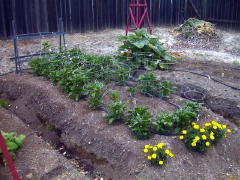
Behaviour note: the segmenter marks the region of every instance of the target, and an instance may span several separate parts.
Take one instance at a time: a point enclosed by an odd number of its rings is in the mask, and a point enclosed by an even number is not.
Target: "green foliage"
[[[100,107],[100,98],[97,102],[97,96],[100,96],[100,88],[98,82],[94,88],[94,85],[90,86],[89,83],[98,80],[103,80],[106,82],[110,81],[113,77],[112,69],[116,69],[117,64],[113,58],[109,56],[99,56],[86,54],[82,53],[79,49],[73,49],[64,51],[47,53],[43,57],[32,60],[29,65],[37,75],[44,76],[49,79],[55,84],[59,84],[62,90],[71,98],[78,100],[87,95],[91,97],[89,97],[90,106],[94,109]],[[89,91],[94,91],[90,94]],[[46,48],[50,48],[47,45]],[[123,78],[120,80],[123,81]],[[89,86],[87,89],[87,85]]]
[[[126,81],[129,80],[130,74],[130,68],[129,68],[122,66],[118,66],[116,70],[113,72],[115,80],[117,84],[117,85],[121,85],[121,86],[126,84]]]
[[[134,134],[135,138],[140,139],[146,139],[150,137],[150,131],[151,121],[152,115],[149,113],[147,108],[142,106],[138,106],[140,107],[135,107],[134,109],[129,111],[129,114],[126,123],[130,129],[131,129]]]
[[[212,121],[210,122],[204,124],[206,125],[202,126],[201,126],[196,123],[192,123],[192,126],[191,126],[185,130],[182,131],[182,135],[179,138],[184,141],[185,145],[190,149],[192,149],[196,151],[203,152],[207,151],[211,146],[217,143],[224,137],[225,137],[227,132],[231,134],[231,130],[229,129],[225,129],[228,127],[215,121]]]
[[[47,129],[50,131],[55,131],[56,129],[56,127],[52,124],[48,123],[50,124],[47,124]]]
[[[161,113],[156,117],[156,121],[152,122],[156,127],[156,130],[161,133],[171,132],[176,133],[180,132],[183,129],[189,126],[190,126],[191,122],[197,119],[198,115],[200,111],[200,104],[196,103],[186,103],[184,107],[174,112],[170,112],[166,113],[165,112]]]
[[[150,73],[152,72],[141,75],[137,80],[137,88],[140,92],[141,93],[147,96],[165,97],[169,96],[173,91],[171,82],[166,81],[162,82],[160,82],[156,76],[152,73]]]
[[[0,99],[0,107],[5,108],[3,109],[7,109],[9,105],[10,104],[6,101],[2,99]]]
[[[104,84],[100,82],[97,81],[93,83],[90,83],[86,86],[88,98],[89,108],[94,109],[99,109],[101,108],[103,104],[102,105],[102,100]]]
[[[106,122],[109,124],[111,124],[117,121],[123,120],[125,116],[124,114],[126,109],[126,108],[125,104],[121,101],[120,100],[120,94],[117,92],[112,92],[111,94],[111,98],[112,102],[107,106],[108,110],[107,110],[108,112],[106,118]]]
[[[112,91],[110,95],[110,99],[113,101],[118,101],[120,98],[120,93],[116,91]]]
[[[150,35],[147,31],[147,29],[143,28],[144,29],[139,29],[135,30],[133,34],[131,34],[128,36],[119,36],[118,39],[119,41],[123,42],[123,45],[119,47],[119,52],[120,52],[122,56],[122,51],[124,56],[125,52],[130,52],[134,54],[142,53],[146,53],[145,55],[145,59],[149,59],[149,54],[152,54],[152,59],[155,59],[155,63],[157,62],[158,64],[159,60],[161,60],[165,62],[172,62],[176,59],[167,53],[167,49],[165,48],[163,43],[161,43],[157,37],[153,35]],[[139,59],[133,59],[136,61]]]
[[[15,132],[6,133],[6,132],[1,131],[1,132],[3,136],[9,152],[11,156],[15,161],[16,157],[16,154],[17,150],[21,148],[23,146],[24,142],[24,141],[26,137],[25,135],[21,135],[17,136]],[[0,148],[0,159],[1,157],[2,151]],[[3,162],[5,163],[5,161],[3,158]]]

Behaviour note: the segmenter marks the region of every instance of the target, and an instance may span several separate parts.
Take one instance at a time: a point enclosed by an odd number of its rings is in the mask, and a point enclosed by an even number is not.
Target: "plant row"
[[[158,115],[154,116],[150,113],[146,107],[142,106],[138,106],[132,109],[128,109],[124,103],[120,100],[120,96],[118,92],[113,92],[111,95],[111,101],[107,108],[106,122],[110,124],[115,122],[120,121],[124,122],[130,128],[134,135],[138,139],[145,139],[149,138],[152,132],[165,133],[180,133],[182,129],[189,127],[194,120],[195,122],[197,118],[200,111],[200,104],[196,103],[186,103],[185,106],[173,112],[167,113],[169,112],[164,112]]]
[[[68,97],[76,100],[83,99],[87,99],[89,103],[89,107],[92,109],[98,109],[103,106],[102,99],[103,94],[105,89],[105,85],[113,81],[117,83],[117,85],[125,85],[130,78],[131,71],[116,57],[91,55],[83,53],[78,49],[73,49],[55,53],[56,52],[48,52],[45,47],[50,47],[46,44],[44,49],[47,53],[43,56],[39,58],[32,60],[29,65],[37,75],[46,77],[50,80],[55,84],[60,86],[63,92],[65,92],[68,96]],[[134,93],[138,91],[143,94],[148,95],[152,95],[160,97],[164,97],[169,96],[172,92],[172,86],[170,82],[160,82],[153,73],[146,73],[138,78],[135,86]]]

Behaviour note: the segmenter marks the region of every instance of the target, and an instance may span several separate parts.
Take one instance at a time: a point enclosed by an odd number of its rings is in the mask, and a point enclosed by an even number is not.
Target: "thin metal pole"
[[[18,57],[19,55],[17,42],[16,27],[15,21],[13,19],[12,23],[13,37],[14,50],[15,56],[15,63],[16,73],[18,73],[20,69],[20,66]]]

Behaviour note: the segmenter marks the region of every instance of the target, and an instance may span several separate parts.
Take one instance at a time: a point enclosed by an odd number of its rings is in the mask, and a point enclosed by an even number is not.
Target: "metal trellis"
[[[65,43],[66,45],[65,38],[65,34],[64,29],[63,22],[62,18],[59,18],[58,27],[58,32],[46,32],[34,33],[17,35],[16,31],[16,24],[14,20],[12,22],[12,28],[13,36],[10,38],[13,40],[14,52],[14,57],[9,58],[12,60],[15,60],[15,70],[17,74],[23,70],[21,66],[21,64],[25,62],[28,62],[32,59],[28,59],[30,58],[42,55],[42,53],[37,53],[21,56],[19,56],[18,40],[27,39],[41,38],[50,37],[59,36],[59,50],[61,50],[63,46],[65,49]]]

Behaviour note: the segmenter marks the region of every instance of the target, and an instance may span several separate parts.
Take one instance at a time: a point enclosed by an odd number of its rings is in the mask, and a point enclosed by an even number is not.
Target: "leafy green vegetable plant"
[[[175,58],[169,54],[167,53],[167,49],[165,48],[163,43],[161,43],[157,37],[153,35],[150,35],[145,28],[141,28],[143,29],[138,29],[133,32],[135,33],[128,35],[130,36],[119,36],[118,40],[124,43],[123,44],[123,45],[119,47],[119,51],[121,55],[127,54],[124,52],[130,52],[134,54],[141,53],[151,53],[153,54],[152,58],[156,60],[156,62],[164,61],[165,62],[171,62],[175,61]],[[148,58],[148,54],[146,54],[146,58]]]
[[[99,109],[101,108],[103,104],[102,105],[102,100],[104,84],[100,82],[97,81],[93,83],[90,83],[86,86],[88,98],[89,108],[94,109]]]
[[[171,82],[166,81],[162,82],[159,81],[157,77],[153,73],[149,72],[142,75],[137,79],[137,87],[141,93],[147,96],[165,97],[169,96],[173,91]]]
[[[1,131],[2,134],[6,144],[9,152],[11,156],[15,161],[16,157],[16,154],[17,150],[21,148],[23,146],[24,142],[24,141],[26,137],[25,135],[21,135],[17,136],[15,132],[11,132],[9,133]],[[0,148],[0,161],[2,158],[4,165],[5,163],[5,159],[3,159],[2,155],[2,151]]]
[[[5,108],[3,109],[7,109],[9,105],[10,104],[6,101],[2,99],[0,99],[0,107]]]
[[[111,98],[112,102],[108,105],[107,110],[108,112],[106,118],[106,122],[109,124],[111,124],[117,121],[123,120],[125,117],[124,113],[125,113],[126,108],[125,104],[121,101],[119,97],[120,97],[120,94],[117,92],[112,92],[111,94]]]
[[[149,113],[147,108],[142,106],[138,106],[140,107],[135,107],[134,109],[129,111],[129,114],[126,123],[130,129],[131,129],[134,134],[135,138],[140,139],[146,139],[150,137],[150,131],[151,121],[152,115]]]
[[[181,131],[183,129],[191,125],[191,122],[195,121],[197,118],[200,111],[200,104],[196,103],[186,103],[184,107],[174,112],[170,112],[166,113],[165,112],[161,113],[156,117],[156,121],[153,121],[152,124],[156,126],[156,130],[161,133],[169,133],[169,132],[173,133],[177,133]]]

